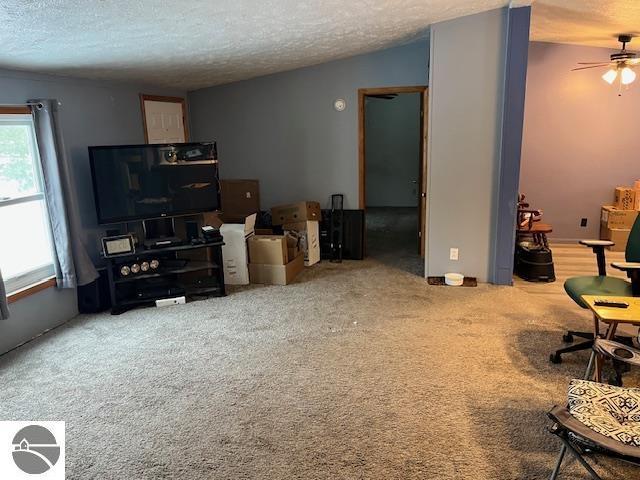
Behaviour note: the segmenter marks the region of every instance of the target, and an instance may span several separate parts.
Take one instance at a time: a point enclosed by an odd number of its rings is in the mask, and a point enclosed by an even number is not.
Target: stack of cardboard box
[[[204,215],[205,223],[219,228],[224,242],[222,249],[225,283],[235,285],[243,285],[251,283],[260,283],[284,285],[291,283],[305,265],[310,266],[320,261],[319,221],[321,214],[319,202],[303,202],[272,207],[272,228],[256,227],[257,216],[260,212],[259,182],[255,180],[220,180],[221,190],[222,212],[211,212]],[[273,235],[274,230],[283,231],[282,235]]]
[[[304,265],[309,266],[314,265],[320,261],[320,235],[319,222],[321,218],[321,211],[319,203],[308,201],[274,207],[271,209],[273,225],[281,225],[284,231],[289,235],[299,239],[301,249],[304,255]]]
[[[602,206],[601,213],[600,238],[606,240],[611,240],[616,244],[609,248],[614,251],[624,251],[626,246],[631,229],[638,215],[640,208],[640,181],[637,181],[633,187],[616,187],[614,195],[614,205],[610,206]]]

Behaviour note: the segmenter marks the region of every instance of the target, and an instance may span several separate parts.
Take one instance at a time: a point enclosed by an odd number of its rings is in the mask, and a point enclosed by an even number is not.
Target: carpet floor
[[[104,314],[79,317],[60,328],[0,358],[0,418],[7,420],[66,420],[67,478],[72,479],[443,479],[543,479],[549,476],[558,448],[557,440],[546,432],[546,413],[553,404],[565,402],[568,379],[582,375],[587,354],[568,356],[562,365],[550,365],[547,353],[560,343],[561,330],[589,320],[569,303],[552,302],[515,288],[486,286],[458,289],[428,286],[424,279],[372,260],[339,264],[323,263],[307,270],[290,286],[252,286],[233,289],[226,298],[204,300],[177,307],[134,310],[118,316]],[[604,462],[597,466],[606,478],[637,478],[638,470]],[[587,478],[572,460],[563,478]]]

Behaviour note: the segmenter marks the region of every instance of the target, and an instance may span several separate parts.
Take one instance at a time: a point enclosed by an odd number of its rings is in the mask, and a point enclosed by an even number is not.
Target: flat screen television
[[[100,224],[110,224],[157,218],[185,215],[217,210],[220,205],[220,196],[216,142],[200,143],[150,144],[141,145],[101,146],[88,147],[97,215]]]

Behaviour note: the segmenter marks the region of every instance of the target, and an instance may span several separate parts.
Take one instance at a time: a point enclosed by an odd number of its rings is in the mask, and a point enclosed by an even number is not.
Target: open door
[[[425,258],[426,215],[427,195],[427,123],[428,93],[428,89],[425,89],[421,97],[421,124],[420,159],[419,184],[419,205],[418,234],[419,250],[421,258]]]
[[[427,188],[427,126],[428,90],[426,86],[410,86],[402,87],[363,88],[358,90],[359,146],[359,209],[367,209],[366,178],[367,164],[365,116],[366,110],[365,106],[367,97],[390,98],[403,94],[420,94],[420,137],[415,139],[419,144],[419,162],[418,181],[413,183],[418,195],[417,228],[415,232],[417,244],[414,251],[417,256],[418,252],[422,259],[425,255]]]

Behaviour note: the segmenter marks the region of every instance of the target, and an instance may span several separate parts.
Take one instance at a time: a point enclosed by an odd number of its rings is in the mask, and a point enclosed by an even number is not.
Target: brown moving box
[[[221,196],[221,209],[227,215],[241,218],[260,211],[259,184],[259,180],[237,180],[220,180]]]
[[[250,264],[286,265],[288,263],[287,240],[285,236],[279,235],[254,235],[248,239],[249,255],[249,260]]]
[[[293,259],[299,255],[301,251],[299,239],[286,233],[287,249],[288,259]]]
[[[304,258],[301,253],[290,262],[285,265],[249,264],[249,270],[251,283],[265,284],[286,285],[292,282],[295,278],[304,268]]]
[[[624,210],[638,210],[640,206],[640,195],[637,191],[630,187],[616,187],[614,195],[614,205],[617,209]]]
[[[604,240],[609,240],[615,243],[615,245],[611,247],[607,247],[610,251],[622,252],[626,250],[627,241],[630,234],[630,229],[615,229],[607,228],[603,225],[601,225],[600,238]]]
[[[290,204],[272,207],[271,212],[273,225],[281,225],[287,223],[291,223],[305,221],[320,221],[321,217],[321,211],[319,202],[310,201],[293,204]]]
[[[304,221],[300,222],[283,224],[283,229],[293,235],[297,236],[300,240],[300,247],[303,252],[305,257],[305,266],[310,266],[320,262],[321,257],[320,252],[320,239],[319,222],[315,221]]]
[[[601,223],[604,228],[625,229],[631,229],[639,213],[637,210],[621,210],[611,206],[602,206],[601,213]]]

